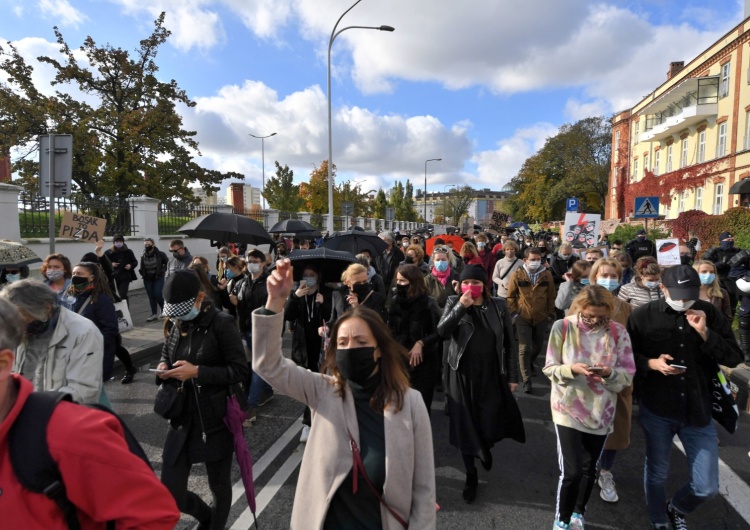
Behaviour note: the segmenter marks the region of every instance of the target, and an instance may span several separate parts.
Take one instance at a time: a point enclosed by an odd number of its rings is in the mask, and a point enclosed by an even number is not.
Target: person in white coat
[[[48,286],[37,280],[24,279],[7,286],[0,293],[0,297],[15,305],[26,322],[26,333],[16,353],[12,372],[20,374],[33,382],[36,391],[57,391],[70,394],[77,403],[99,403],[102,387],[103,338],[101,333],[92,321],[58,305],[57,294]]]
[[[334,325],[321,374],[309,371],[282,356],[281,345],[284,303],[293,286],[292,269],[289,259],[279,261],[267,281],[268,299],[266,306],[253,312],[253,369],[277,390],[309,406],[312,411],[312,424],[300,470],[290,525],[291,529],[373,529],[434,528],[436,523],[435,482],[432,435],[429,417],[420,393],[410,387],[405,365],[406,350],[392,339],[385,324],[377,313],[364,307],[357,307],[343,314]]]

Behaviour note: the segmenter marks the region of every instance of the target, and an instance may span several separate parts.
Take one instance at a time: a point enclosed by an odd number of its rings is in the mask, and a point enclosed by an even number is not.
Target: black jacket
[[[639,258],[643,256],[649,256],[656,257],[656,252],[655,243],[647,238],[641,241],[636,238],[627,243],[625,249],[630,256],[634,264],[637,260]]]
[[[344,286],[332,293],[332,306],[331,315],[326,324],[332,326],[342,314],[351,308],[346,299],[349,292],[348,287]],[[370,295],[362,305],[377,312],[382,318],[384,322],[387,321],[387,313],[385,307],[385,297],[379,293],[372,291]]]
[[[440,358],[436,355],[439,338],[437,334],[437,325],[440,318],[440,310],[434,298],[426,295],[414,300],[397,295],[393,298],[388,317],[388,324],[394,339],[409,351],[419,339],[424,342],[423,353],[425,361],[436,361]]]
[[[174,462],[186,443],[191,463],[219,460],[233,451],[233,438],[223,421],[226,411],[226,403],[230,385],[246,381],[248,377],[248,366],[241,338],[232,317],[218,310],[208,301],[196,319],[182,324],[182,334],[178,325],[173,325],[163,347],[160,362],[164,362],[171,368],[178,359],[186,360],[199,367],[197,377],[184,383],[185,401],[182,415],[171,421],[164,449],[164,461]],[[208,441],[203,444],[202,435],[204,431]]]
[[[377,269],[383,279],[385,286],[390,286],[398,265],[405,259],[403,252],[394,244],[390,252],[385,251],[380,255],[376,257]]]
[[[298,363],[306,366],[309,355],[319,354],[320,351],[310,351],[316,348],[309,348],[308,336],[317,336],[317,330],[322,324],[324,319],[330,315],[332,294],[330,289],[324,288],[311,295],[304,297],[297,297],[293,291],[285,304],[284,318],[291,323],[291,328],[293,333],[291,358]],[[319,293],[323,295],[323,303],[311,302],[310,298]],[[318,345],[321,341],[316,341]]]
[[[701,258],[715,263],[719,278],[723,279],[727,278],[732,267],[730,263],[741,251],[736,247],[724,250],[719,247],[713,247],[704,253]]]
[[[143,279],[153,280],[160,278],[165,276],[169,260],[165,253],[155,247],[150,255],[144,250],[141,256],[140,261],[139,273]],[[147,276],[147,270],[145,264],[145,259],[149,257],[156,260],[156,272],[153,278]]]
[[[580,258],[573,253],[568,260],[561,259],[557,253],[554,253],[549,259],[549,269],[552,274],[555,285],[558,286],[565,281],[564,274],[570,271],[572,267]]]
[[[627,328],[632,343],[637,372],[634,387],[643,405],[655,414],[664,418],[682,419],[692,426],[705,426],[711,419],[712,400],[709,391],[710,376],[717,370],[717,363],[730,367],[736,366],[742,359],[737,341],[726,318],[709,301],[697,300],[691,308],[704,311],[707,319],[708,338],[705,342],[687,322],[685,314],[672,310],[663,299],[648,303],[635,309],[629,317]],[[686,371],[681,376],[667,376],[648,368],[648,361],[659,357],[662,353],[674,357],[674,363],[686,366]]]
[[[110,249],[105,251],[105,255],[113,265],[113,279],[117,282],[129,281],[135,281],[137,278],[135,270],[138,266],[138,262],[132,250],[125,245],[120,249]],[[131,265],[130,271],[125,269],[125,265]],[[118,267],[114,267],[115,263]]]
[[[473,306],[473,311],[477,309],[487,311],[487,317],[495,334],[495,346],[501,372],[505,377],[508,383],[517,383],[519,374],[518,367],[518,346],[513,334],[513,324],[505,302],[501,298],[491,297],[487,303],[482,306]],[[448,353],[448,363],[452,370],[457,370],[466,347],[470,340],[474,329],[471,318],[468,314],[469,308],[464,307],[459,301],[459,296],[449,296],[442,317],[438,325],[438,333],[442,338],[451,340]]]
[[[238,297],[237,312],[240,331],[252,333],[252,319],[251,315],[254,310],[265,305],[268,297],[266,282],[269,274],[265,272],[258,277],[255,281],[249,274],[245,274],[242,280],[233,284],[232,292]]]

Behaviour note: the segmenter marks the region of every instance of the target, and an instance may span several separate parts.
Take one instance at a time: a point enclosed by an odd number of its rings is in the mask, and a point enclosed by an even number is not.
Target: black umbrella
[[[728,192],[730,194],[750,194],[750,178],[746,178],[736,182],[730,188]]]
[[[321,233],[314,226],[307,222],[295,219],[287,219],[277,223],[267,232],[271,233],[298,234],[308,237],[320,237]]]
[[[8,241],[0,241],[0,268],[7,267],[19,267],[42,261],[43,260],[30,249],[22,244]]]
[[[351,264],[357,261],[355,257],[352,253],[343,251],[337,251],[326,248],[317,248],[308,250],[304,249],[294,250],[287,256],[292,263],[294,280],[298,281],[302,278],[302,274],[305,266],[311,266],[321,274],[321,283],[332,282],[339,282],[343,271]]]
[[[358,230],[350,230],[342,232],[336,232],[331,236],[325,239],[322,246],[330,249],[350,252],[355,255],[363,250],[368,250],[373,258],[382,253],[388,246],[386,242],[379,238],[375,232],[369,232]]]
[[[178,231],[191,237],[218,241],[224,243],[246,243],[256,245],[265,244],[276,245],[269,234],[260,223],[250,218],[236,214],[222,213],[211,213],[197,218],[183,225]]]

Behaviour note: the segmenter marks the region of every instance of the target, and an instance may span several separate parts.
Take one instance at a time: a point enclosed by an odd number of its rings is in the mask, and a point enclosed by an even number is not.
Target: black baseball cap
[[[646,231],[643,229],[639,229],[636,234],[637,235],[646,235]]]
[[[698,300],[700,289],[701,284],[699,274],[693,267],[686,265],[679,265],[666,268],[663,272],[661,282],[668,290],[670,298],[674,300]]]

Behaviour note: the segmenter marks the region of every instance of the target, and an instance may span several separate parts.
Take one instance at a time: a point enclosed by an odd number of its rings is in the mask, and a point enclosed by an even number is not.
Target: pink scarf
[[[437,270],[437,269],[433,267],[432,272],[433,276],[434,276],[440,281],[443,286],[445,286],[448,279],[451,273],[451,269],[450,266],[445,270],[447,271],[441,272]]]

